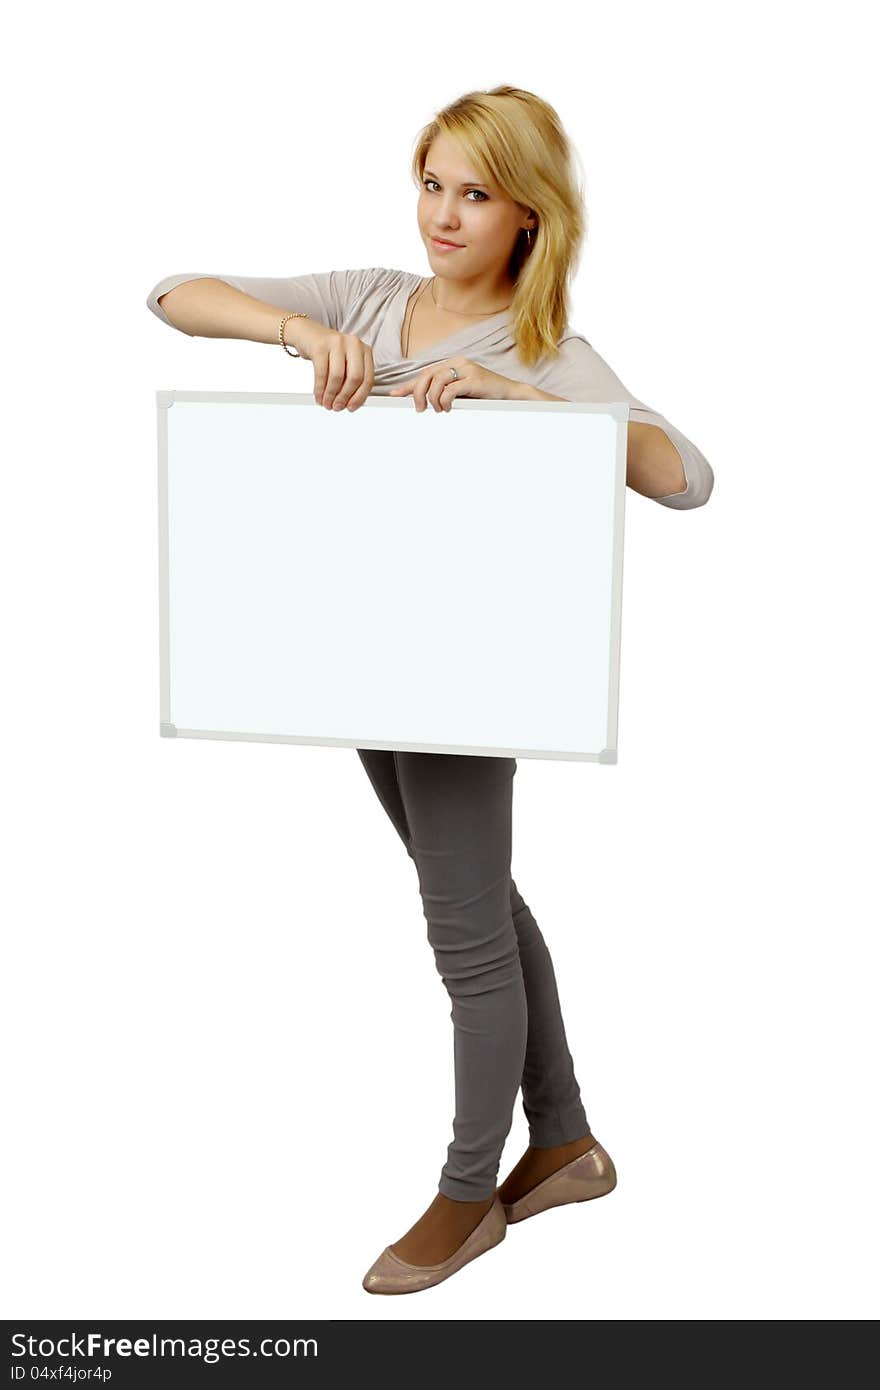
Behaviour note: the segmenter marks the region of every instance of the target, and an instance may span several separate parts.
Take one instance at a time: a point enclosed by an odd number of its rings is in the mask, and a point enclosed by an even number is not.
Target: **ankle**
[[[537,1156],[550,1155],[561,1157],[568,1155],[574,1157],[594,1146],[597,1141],[594,1135],[590,1132],[576,1139],[559,1144],[547,1146],[540,1146],[530,1142],[528,1148],[530,1152]]]
[[[478,1199],[460,1199],[449,1197],[445,1193],[438,1191],[433,1205],[452,1215],[463,1215],[466,1209],[474,1212],[479,1208],[487,1211],[494,1202],[498,1188],[489,1197]]]

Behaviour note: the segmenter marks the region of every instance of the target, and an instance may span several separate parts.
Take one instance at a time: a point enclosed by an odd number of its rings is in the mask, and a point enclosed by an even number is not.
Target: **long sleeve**
[[[358,292],[362,279],[374,272],[370,269],[356,270],[338,270],[278,278],[233,276],[209,272],[176,274],[165,277],[154,286],[147,297],[146,304],[162,321],[176,328],[157,301],[162,295],[184,282],[204,278],[218,279],[232,287],[279,308],[285,312],[300,312],[340,332],[352,297]]]
[[[548,363],[535,383],[540,389],[569,400],[591,402],[624,402],[630,406],[630,419],[635,422],[654,425],[662,429],[676,449],[681,459],[687,481],[687,487],[680,492],[650,499],[673,509],[692,509],[703,505],[708,501],[714,487],[714,472],[698,447],[663,416],[632,395],[605,361],[580,334],[569,329],[561,341],[559,355]]]

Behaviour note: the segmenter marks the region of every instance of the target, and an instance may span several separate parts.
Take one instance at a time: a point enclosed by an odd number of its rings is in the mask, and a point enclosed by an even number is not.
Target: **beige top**
[[[156,283],[146,301],[149,308],[166,323],[171,324],[157,298],[183,282],[200,278],[215,278],[287,312],[300,311],[338,331],[355,334],[372,348],[374,365],[373,394],[387,395],[394,386],[409,382],[431,363],[462,354],[491,370],[568,400],[605,403],[624,402],[630,406],[630,420],[659,426],[677,448],[688,481],[684,491],[652,499],[670,508],[689,509],[706,504],[714,486],[714,473],[700,450],[664,417],[634,397],[584,337],[568,325],[559,341],[560,352],[554,361],[546,355],[533,366],[523,365],[510,330],[509,308],[459,330],[414,357],[402,358],[401,331],[409,297],[426,279],[414,273],[380,266],[309,274],[285,278],[240,277],[208,273],[175,274]]]

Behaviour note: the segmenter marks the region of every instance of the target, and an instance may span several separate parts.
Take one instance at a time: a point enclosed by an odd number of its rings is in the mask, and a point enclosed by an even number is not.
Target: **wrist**
[[[529,400],[534,399],[534,388],[525,382],[509,379],[509,383],[505,399],[511,400]]]
[[[515,400],[538,401],[544,400],[555,401],[566,400],[566,398],[551,395],[528,383],[515,381],[511,381],[511,390],[506,399]]]
[[[306,315],[298,315],[291,317],[282,316],[279,320],[280,335],[278,339],[283,349],[290,348],[292,352],[307,357],[306,346],[309,335],[309,326],[315,322]]]

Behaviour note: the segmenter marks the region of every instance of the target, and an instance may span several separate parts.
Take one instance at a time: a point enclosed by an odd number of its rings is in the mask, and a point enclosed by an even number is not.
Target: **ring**
[[[448,369],[451,371],[453,379],[459,379],[459,375],[457,371],[453,366]]]

